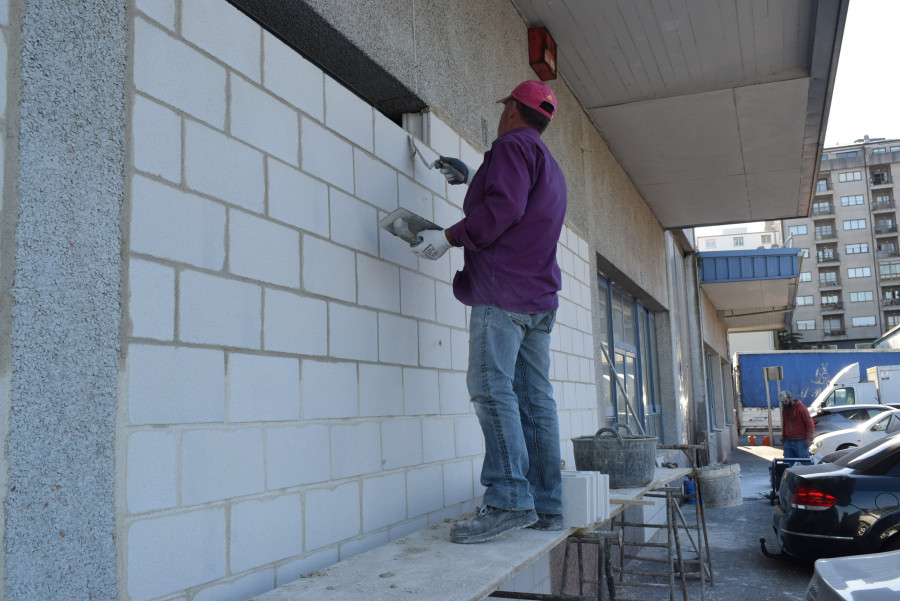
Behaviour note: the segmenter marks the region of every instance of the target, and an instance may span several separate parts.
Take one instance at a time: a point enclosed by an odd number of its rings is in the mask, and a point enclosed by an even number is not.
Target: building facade
[[[810,218],[784,220],[785,242],[803,250],[803,261],[792,330],[801,334],[803,344],[828,348],[863,348],[900,323],[900,257],[898,239],[896,202],[898,191],[894,175],[900,168],[900,140],[871,139],[867,137],[854,144],[824,149]]]

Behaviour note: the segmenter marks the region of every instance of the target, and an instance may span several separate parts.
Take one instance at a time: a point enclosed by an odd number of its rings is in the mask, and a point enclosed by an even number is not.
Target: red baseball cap
[[[509,96],[498,101],[498,103],[505,103],[512,98],[520,102],[524,105],[539,112],[551,120],[557,109],[557,103],[556,96],[548,85],[543,82],[534,80],[527,80],[518,85]]]

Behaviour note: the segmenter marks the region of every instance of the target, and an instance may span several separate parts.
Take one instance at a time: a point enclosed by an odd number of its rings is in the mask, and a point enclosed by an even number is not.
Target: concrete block
[[[361,522],[360,491],[358,483],[352,482],[332,489],[314,489],[306,493],[304,512],[305,516],[305,551],[310,552],[343,540],[359,535],[361,531]]]
[[[343,561],[360,554],[386,544],[390,542],[388,529],[386,529],[342,543],[338,546],[340,560]]]
[[[444,501],[445,505],[450,505],[463,502],[468,501],[474,498],[473,489],[473,474],[472,463],[469,461],[458,461],[456,462],[443,464],[444,476]]]
[[[135,176],[132,183],[132,212],[130,228],[130,242],[132,251],[176,261],[211,270],[223,269],[225,258],[225,233],[226,211],[223,206],[195,195],[186,193],[161,183],[153,181],[141,176]]]
[[[166,431],[139,431],[131,433],[128,437],[126,483],[126,495],[128,511],[133,514],[173,507],[177,505],[177,481],[176,476],[178,472],[177,453],[178,439],[174,433]]]
[[[468,332],[464,330],[451,329],[451,366],[454,371],[464,371],[468,369],[469,348],[468,343]]]
[[[418,365],[418,330],[416,321],[410,319],[384,313],[379,313],[379,358],[382,363],[388,363],[404,365]]]
[[[260,81],[261,27],[232,5],[214,0],[183,0],[181,11],[181,32],[185,39],[196,45],[237,71],[258,82]]]
[[[405,402],[405,414],[409,416],[436,415],[441,413],[440,404],[439,375],[435,370],[416,369],[406,368],[403,372],[403,391]]]
[[[226,100],[226,71],[224,67],[158,27],[141,19],[134,19],[133,79],[136,90],[158,99],[220,129],[225,128]],[[173,69],[172,65],[178,65],[179,69]]]
[[[218,583],[200,590],[192,597],[192,601],[245,601],[253,596],[262,594],[273,589],[275,585],[275,569],[267,569],[254,572],[246,576],[232,580]]]
[[[251,500],[235,504],[231,509],[230,520],[230,569],[234,574],[253,568],[273,563],[284,559],[301,555],[303,542],[302,533],[302,505],[300,493],[296,493],[260,500]]]
[[[395,366],[377,365],[361,363],[359,367],[359,381],[360,415],[368,417],[385,416],[403,415],[403,385],[402,368]]]
[[[382,467],[387,470],[421,464],[423,460],[423,453],[421,421],[416,418],[394,418],[383,421],[381,426],[382,434]]]
[[[261,492],[265,490],[264,475],[264,451],[262,430],[257,428],[247,428],[239,430],[208,429],[188,431],[183,435],[181,480],[182,502],[185,506]]]
[[[194,271],[186,271],[181,274],[180,282],[179,331],[181,339],[187,342],[224,345],[244,348],[259,349],[261,344],[261,287],[249,283],[217,277]]]
[[[378,229],[379,241],[380,257],[385,260],[393,264],[415,270],[418,265],[418,258],[410,250],[409,244],[380,228]],[[387,213],[379,212],[379,219],[387,215]]]
[[[300,288],[300,234],[295,230],[240,211],[231,210],[229,220],[229,255],[228,264],[230,272],[249,278],[292,288]]]
[[[154,424],[178,424],[223,421],[225,413],[225,360],[223,352],[214,350],[130,344],[127,351],[128,422],[133,425]]]
[[[484,439],[479,421],[476,415],[473,414],[468,416],[458,417],[454,419],[455,436],[455,447],[456,457],[459,458],[482,454],[484,451]]]
[[[271,158],[267,158],[268,176],[268,215],[272,218],[326,238],[330,236],[328,186],[292,167]]]
[[[301,124],[301,151],[302,169],[306,172],[324,180],[348,192],[352,192],[354,184],[353,159],[353,146],[332,131],[323,127],[313,120],[303,118]]]
[[[356,363],[348,362],[333,363],[310,360],[303,360],[301,367],[302,416],[304,420],[354,417],[358,416],[358,384]]]
[[[578,472],[564,471],[562,475],[562,495],[564,524],[568,527],[575,527],[580,528],[590,526],[594,521],[595,509],[591,503],[591,483],[587,472]]]
[[[263,83],[272,92],[320,122],[324,120],[324,76],[321,70],[288,46],[269,33],[264,31],[263,36],[264,59],[263,66]]]
[[[440,372],[439,380],[440,400],[440,413],[444,415],[465,414],[471,413],[473,409],[468,391],[465,372]]]
[[[453,459],[457,456],[454,451],[455,447],[454,420],[450,418],[422,418],[423,462],[429,463]]]
[[[355,181],[356,196],[365,201],[389,213],[398,207],[398,188],[396,170],[360,149],[354,149]]]
[[[136,8],[146,16],[156,21],[170,30],[174,31],[175,27],[175,3],[170,0],[136,0]]]
[[[462,210],[444,199],[436,196],[434,199],[434,213],[435,217],[434,222],[446,228],[455,224],[464,217]]]
[[[369,152],[374,151],[374,125],[373,108],[358,96],[329,76],[325,81],[326,126]]]
[[[294,109],[266,91],[236,76],[231,75],[231,133],[236,137],[294,166],[299,166],[299,115]]]
[[[299,579],[304,574],[322,569],[337,563],[339,559],[337,546],[316,553],[308,554],[301,560],[293,561],[278,567],[276,571],[276,585],[281,586]]]
[[[130,525],[127,532],[126,587],[132,601],[147,601],[227,576],[225,508],[209,508],[172,515],[137,520]]]
[[[331,217],[331,239],[335,242],[374,256],[378,256],[378,242],[377,211],[372,206],[362,202],[339,190],[332,189],[330,195]]]
[[[185,180],[188,187],[260,214],[264,212],[265,181],[263,155],[257,150],[245,144],[198,123],[188,121],[185,130]]]
[[[181,117],[170,110],[140,95],[136,95],[134,100],[132,122],[133,161],[136,169],[162,177],[174,183],[180,183],[182,174],[182,154]]]
[[[131,336],[138,338],[150,338],[170,341],[174,339],[175,317],[175,272],[171,267],[131,257],[128,266],[129,282],[128,313],[131,325]]]
[[[421,366],[447,369],[451,368],[450,328],[424,322],[419,322],[419,362]]]
[[[444,495],[443,491],[444,483],[442,466],[435,465],[415,469],[411,469],[406,472],[407,482],[407,492],[408,514],[411,518],[439,510],[444,506]]]
[[[380,471],[382,464],[381,434],[378,422],[370,421],[345,426],[341,425],[332,427],[331,435],[332,479],[338,479],[374,473]]]
[[[435,283],[433,279],[405,269],[400,271],[400,289],[401,311],[404,315],[434,321],[436,316],[435,301]]]
[[[395,541],[399,539],[407,537],[431,525],[429,522],[429,517],[423,517],[413,520],[404,522],[396,525],[389,528],[389,541]]]
[[[400,271],[397,266],[358,253],[357,258],[358,292],[359,304],[393,312],[400,312]]]
[[[304,289],[309,292],[349,302],[355,303],[357,290],[356,279],[356,265],[354,252],[350,250],[337,245],[308,235],[303,235],[303,261],[302,265],[303,285]]]
[[[373,362],[378,360],[378,341],[377,312],[337,303],[329,303],[329,355],[333,357]]]
[[[406,479],[404,473],[396,473],[385,476],[368,478],[363,481],[363,532],[370,532],[405,520],[407,516],[406,485]]]
[[[460,328],[466,328],[466,314],[465,307],[454,297],[451,285],[443,282],[435,282],[435,289],[436,313],[436,319],[439,323],[450,326]]]
[[[264,293],[264,348],[268,350],[302,354],[323,356],[327,354],[327,302],[287,292],[266,289]]]
[[[266,430],[266,473],[267,489],[272,490],[328,481],[331,475],[330,457],[321,450],[330,448],[330,435],[328,426],[318,425],[297,426],[271,427]]]
[[[227,373],[228,395],[228,419],[233,422],[257,421],[299,420],[300,416],[300,364],[299,359],[232,353],[228,357]]]
[[[399,205],[429,220],[434,221],[433,200],[433,192],[425,187],[410,179],[401,175],[398,179],[398,185]],[[441,179],[445,179],[437,172]]]
[[[460,136],[445,122],[434,113],[427,113],[423,116],[428,122],[427,130],[429,135],[428,144],[442,155],[453,157],[460,157]]]
[[[379,112],[375,111],[374,133],[375,155],[380,159],[388,163],[395,169],[407,175],[412,173],[414,158],[410,152],[407,132],[399,126]]]

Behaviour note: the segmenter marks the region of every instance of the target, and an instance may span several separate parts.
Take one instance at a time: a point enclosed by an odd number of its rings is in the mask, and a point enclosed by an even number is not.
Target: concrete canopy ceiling
[[[530,27],[545,26],[558,44],[557,70],[571,88],[665,229],[808,216],[822,146],[848,0],[512,0]]]

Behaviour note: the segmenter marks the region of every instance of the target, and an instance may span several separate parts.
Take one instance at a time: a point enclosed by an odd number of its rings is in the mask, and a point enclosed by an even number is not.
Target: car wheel
[[[835,450],[839,451],[854,448],[857,446],[855,445],[850,443],[846,443],[841,445]]]
[[[900,534],[895,534],[890,538],[882,545],[881,552],[895,551],[900,550]]]

